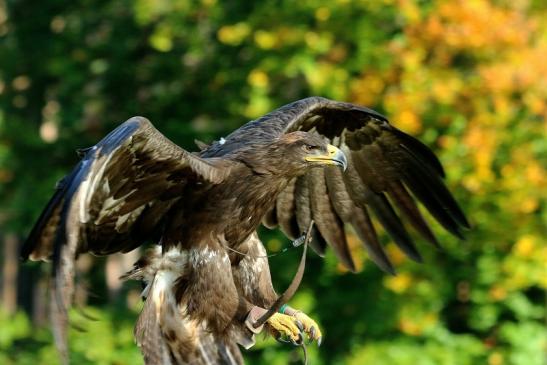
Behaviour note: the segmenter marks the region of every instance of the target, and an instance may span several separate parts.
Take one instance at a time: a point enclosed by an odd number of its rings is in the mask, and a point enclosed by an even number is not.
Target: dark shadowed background
[[[547,94],[547,3],[541,0],[457,1],[384,0],[380,1],[322,1],[115,0],[0,1],[0,257],[2,261],[0,312],[0,364],[57,364],[57,359],[47,321],[47,264],[19,264],[16,249],[52,193],[53,186],[78,160],[74,149],[90,146],[121,122],[134,115],[145,115],[166,135],[186,149],[195,150],[193,139],[211,142],[244,123],[290,101],[314,94],[369,106],[387,115],[394,125],[420,138],[438,153],[447,170],[447,181],[474,226],[462,243],[433,226],[445,250],[439,251],[419,240],[426,264],[408,262],[384,234],[383,240],[400,275],[389,277],[369,262],[357,239],[349,237],[361,273],[354,275],[343,271],[331,254],[323,260],[311,253],[304,281],[292,304],[316,317],[324,332],[323,347],[310,346],[311,364],[541,365],[546,355],[545,292],[547,285],[546,209],[547,175],[546,105]],[[141,364],[140,354],[132,339],[132,326],[140,308],[138,283],[120,283],[117,278],[139,254],[107,258],[82,257],[79,263],[80,279],[72,317],[71,348],[74,364]],[[299,364],[302,352],[267,339],[245,353],[249,364]],[[284,290],[296,269],[299,251],[292,250],[269,260],[277,289]],[[263,230],[262,235],[270,253],[279,251],[291,243],[277,232]]]

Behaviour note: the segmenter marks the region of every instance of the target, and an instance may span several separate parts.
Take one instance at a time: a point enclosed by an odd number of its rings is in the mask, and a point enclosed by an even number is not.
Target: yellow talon
[[[302,339],[302,335],[298,325],[298,321],[296,317],[291,316],[279,313],[275,313],[268,319],[267,323],[272,334],[275,338],[279,338],[284,336],[294,342],[300,342]]]
[[[297,311],[293,316],[302,324],[303,330],[311,341],[318,341],[318,345],[321,345],[322,335],[321,330],[316,322],[303,312]]]

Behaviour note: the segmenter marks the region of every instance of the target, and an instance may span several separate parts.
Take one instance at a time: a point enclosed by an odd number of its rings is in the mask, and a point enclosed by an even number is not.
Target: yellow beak
[[[345,172],[347,165],[347,161],[346,157],[342,151],[338,148],[334,146],[329,144],[327,147],[327,155],[314,155],[305,157],[305,161],[311,162],[328,165],[334,165],[341,166]]]

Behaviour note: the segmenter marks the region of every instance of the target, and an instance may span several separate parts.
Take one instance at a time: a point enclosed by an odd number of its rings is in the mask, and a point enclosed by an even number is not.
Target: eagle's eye
[[[308,144],[304,144],[303,147],[306,151],[307,152],[311,152],[318,149],[320,147]]]

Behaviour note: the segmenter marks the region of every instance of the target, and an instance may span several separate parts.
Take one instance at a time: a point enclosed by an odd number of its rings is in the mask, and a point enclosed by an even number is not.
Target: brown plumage
[[[316,222],[312,247],[321,255],[330,244],[340,261],[350,270],[356,269],[345,236],[347,226],[352,226],[374,262],[389,273],[394,270],[380,243],[369,215],[373,213],[398,246],[412,259],[421,259],[400,217],[392,207],[392,202],[424,238],[436,245],[436,239],[418,210],[413,194],[448,231],[459,237],[469,225],[463,213],[442,182],[444,172],[435,155],[423,144],[391,126],[385,117],[370,109],[313,96],[282,107],[240,128],[225,138],[210,145],[199,143],[200,152],[192,154],[175,145],[156,130],[148,120],[137,116],[125,122],[92,148],[82,151],[82,159],[72,172],[59,183],[52,198],[32,230],[21,252],[23,259],[53,260],[52,311],[57,344],[67,363],[66,332],[66,309],[71,303],[74,260],[84,251],[99,255],[130,251],[147,242],[157,242],[159,246],[144,256],[125,277],[144,281],[147,285],[143,293],[146,302],[135,329],[135,335],[147,364],[238,364],[243,361],[235,343],[252,346],[252,335],[244,323],[249,311],[256,306],[267,309],[277,298],[271,282],[265,250],[255,231],[262,221],[269,227],[279,226],[292,239],[304,231],[312,219]],[[346,172],[326,165],[348,166]]]

